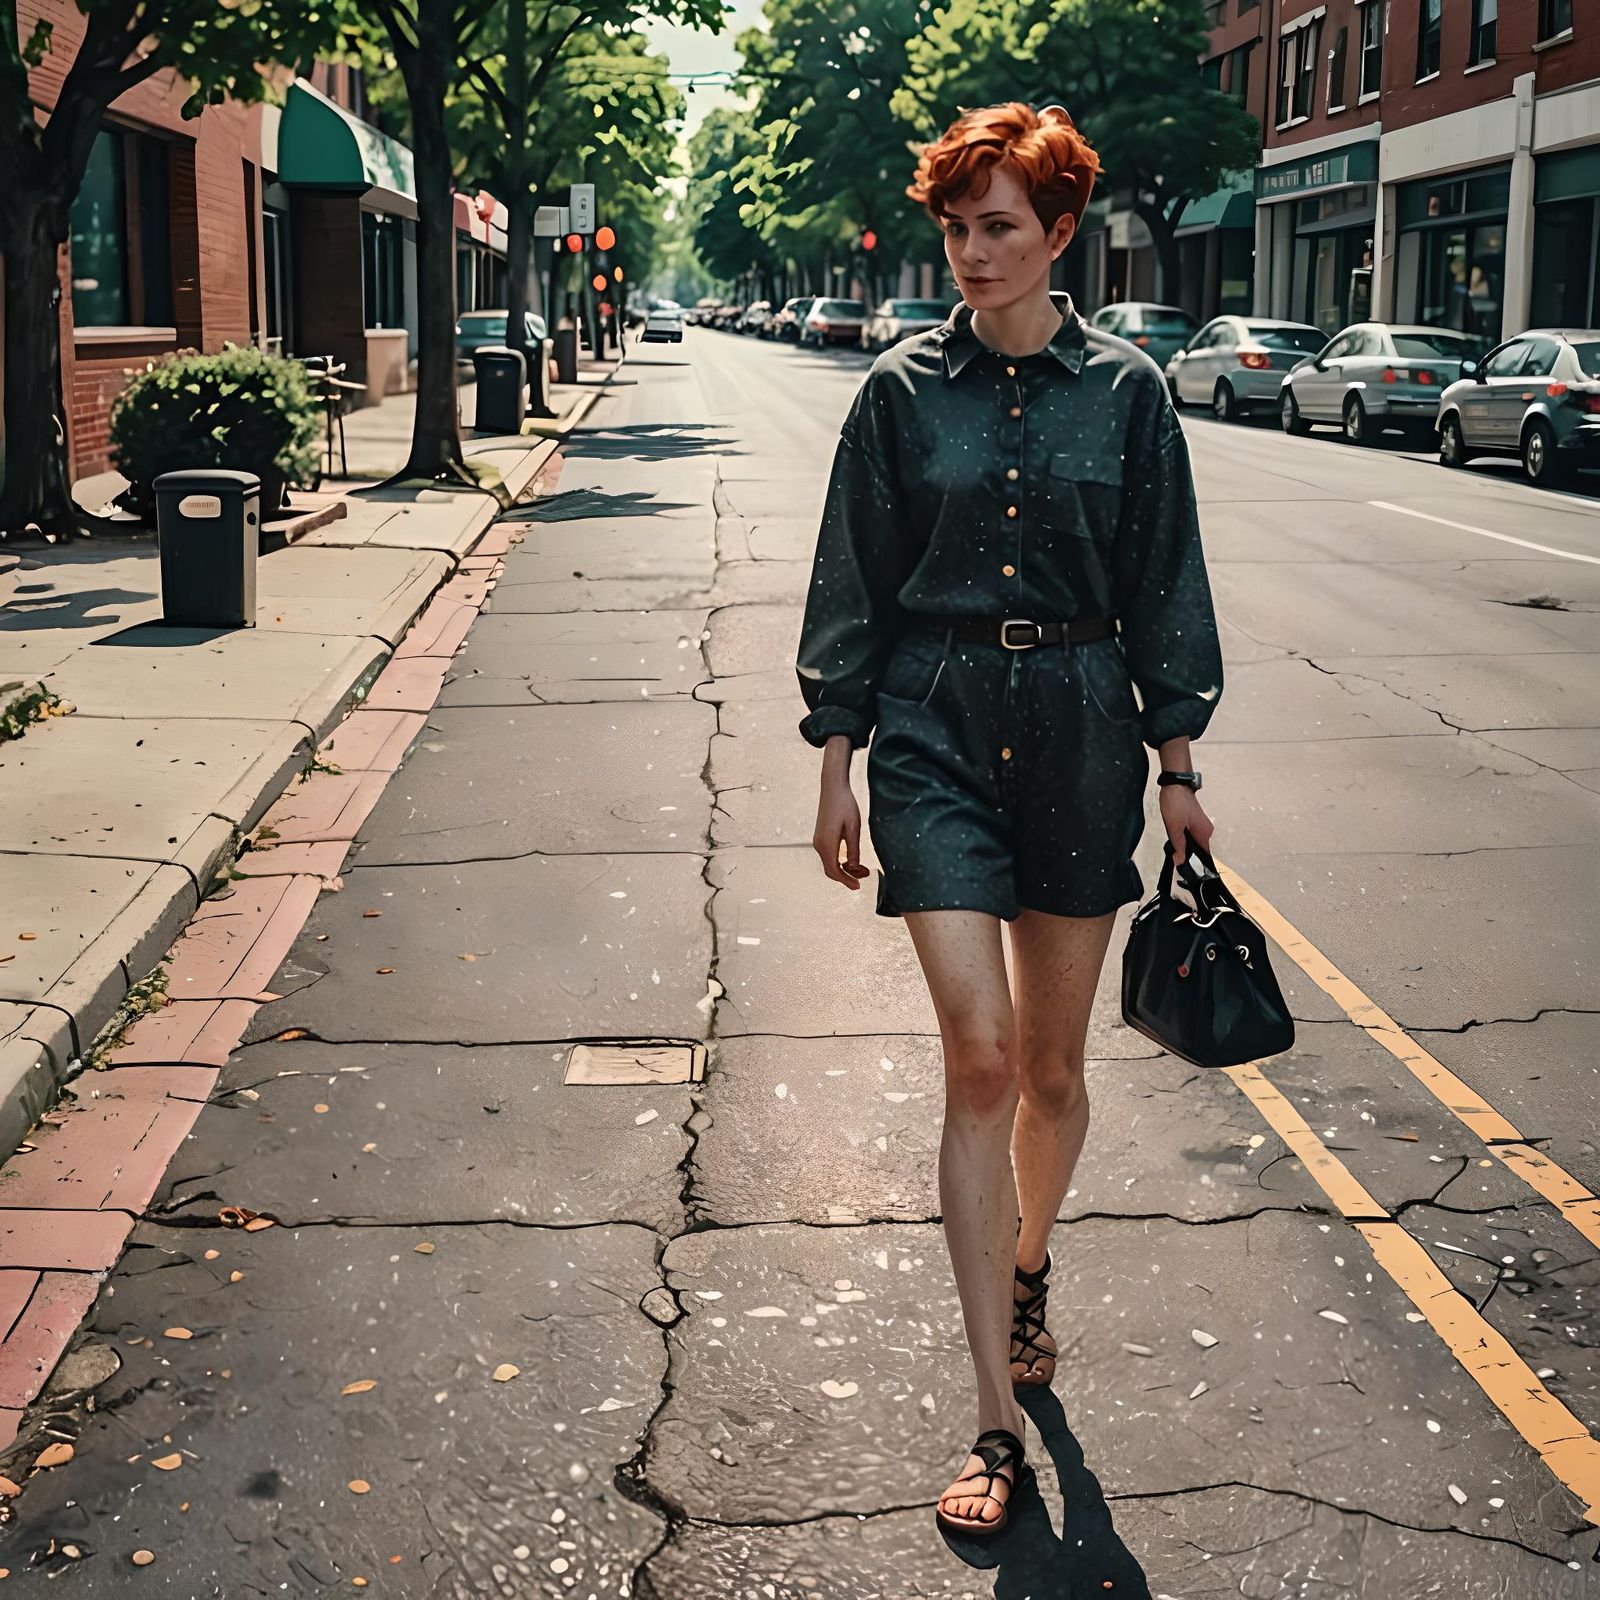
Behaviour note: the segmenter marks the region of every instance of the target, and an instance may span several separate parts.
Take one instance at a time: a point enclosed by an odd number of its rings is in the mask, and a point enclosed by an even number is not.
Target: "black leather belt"
[[[919,614],[913,620],[917,627],[940,634],[950,631],[955,638],[967,641],[997,643],[1009,649],[1027,649],[1042,644],[1065,643],[1071,645],[1112,637],[1116,631],[1115,620],[1105,617],[1082,617],[1066,621],[1039,621],[1023,618],[943,618]]]

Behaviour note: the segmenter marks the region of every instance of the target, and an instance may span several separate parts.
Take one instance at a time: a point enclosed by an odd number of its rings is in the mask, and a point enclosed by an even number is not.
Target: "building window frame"
[[[1294,126],[1310,119],[1314,112],[1319,40],[1326,9],[1325,5],[1284,26],[1279,35],[1278,77],[1275,112],[1277,129]]]
[[[1416,60],[1414,81],[1419,84],[1439,76],[1441,64],[1443,0],[1417,0],[1418,15]]]
[[[1468,70],[1493,64],[1496,59],[1498,10],[1499,0],[1472,0],[1472,9],[1468,53]]]
[[[1572,0],[1539,0],[1538,11],[1536,48],[1565,41],[1571,37],[1573,32],[1573,11]]]
[[[1387,0],[1364,0],[1360,7],[1362,28],[1359,50],[1358,85],[1358,105],[1377,99],[1382,91],[1383,61],[1387,23]]]

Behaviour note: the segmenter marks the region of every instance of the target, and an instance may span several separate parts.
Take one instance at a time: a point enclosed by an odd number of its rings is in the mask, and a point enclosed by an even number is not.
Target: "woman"
[[[860,815],[848,778],[852,751],[866,745],[871,837],[881,863],[876,912],[905,917],[941,1029],[947,1090],[939,1173],[942,1215],[978,1385],[977,1444],[935,1513],[943,1528],[985,1534],[1001,1527],[1025,1464],[1018,1394],[1053,1377],[1056,1346],[1045,1326],[1050,1233],[1087,1132],[1084,1051],[1089,1014],[1117,909],[1143,892],[1132,854],[1142,831],[1148,745],[1160,753],[1160,812],[1177,857],[1212,836],[1189,756],[1221,693],[1221,665],[1186,447],[1159,368],[1139,351],[1052,304],[1048,278],[1087,205],[1099,162],[1064,110],[1013,103],[966,112],[923,155],[908,193],[938,222],[962,301],[944,325],[895,346],[877,359],[845,417],[828,489],[798,651],[804,739],[824,750],[814,843],[827,876],[853,890],[870,874],[860,861]],[[999,930],[1008,923],[1017,993],[1011,994]]]

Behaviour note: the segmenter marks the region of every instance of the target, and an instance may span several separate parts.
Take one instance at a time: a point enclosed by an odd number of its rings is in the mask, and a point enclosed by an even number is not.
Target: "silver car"
[[[1416,446],[1432,440],[1441,391],[1459,377],[1463,360],[1480,354],[1483,340],[1452,329],[1370,323],[1355,324],[1339,333],[1312,357],[1299,363],[1283,380],[1279,415],[1285,432],[1305,435],[1315,423],[1338,424],[1348,442],[1373,444],[1384,431],[1397,430]]]
[[[1528,478],[1536,484],[1560,483],[1577,467],[1600,465],[1600,330],[1528,330],[1490,352],[1481,362],[1469,360],[1462,364],[1460,378],[1440,395],[1438,417],[1441,463],[1459,468],[1476,455],[1513,455],[1519,457]]]
[[[1090,321],[1092,326],[1120,337],[1142,349],[1163,368],[1176,350],[1190,340],[1199,325],[1198,319],[1184,309],[1152,302],[1131,301],[1112,303],[1097,311]]]
[[[862,335],[863,348],[874,351],[886,349],[904,338],[942,325],[949,317],[951,304],[942,299],[885,299],[866,322]]]
[[[1321,350],[1326,337],[1313,326],[1295,322],[1225,314],[1204,325],[1166,364],[1167,379],[1175,404],[1208,404],[1220,420],[1231,421],[1258,405],[1277,406],[1283,375],[1309,353]]]

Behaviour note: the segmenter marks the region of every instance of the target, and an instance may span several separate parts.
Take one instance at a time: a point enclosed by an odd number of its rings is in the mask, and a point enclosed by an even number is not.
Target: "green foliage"
[[[34,689],[20,694],[0,708],[0,744],[21,737],[33,723],[55,716],[68,714],[73,708],[63,704],[59,696],[40,682]]]
[[[219,467],[262,473],[272,467],[289,483],[308,482],[316,469],[320,423],[320,407],[300,363],[249,347],[228,346],[213,356],[186,350],[166,356],[134,375],[112,405],[111,446],[118,469],[144,492],[161,473],[190,468]]]

